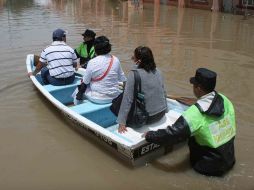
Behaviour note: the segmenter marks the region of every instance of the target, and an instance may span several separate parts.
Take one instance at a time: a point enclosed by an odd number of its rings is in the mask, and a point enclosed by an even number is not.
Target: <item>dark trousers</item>
[[[228,157],[227,159],[220,156],[214,152],[209,151],[209,147],[201,146],[197,145],[196,141],[195,141],[194,137],[191,137],[188,143],[190,151],[190,162],[194,170],[201,174],[209,176],[221,176],[223,175],[233,167],[235,163],[234,152],[235,151],[232,152],[227,149],[226,148],[224,152],[228,152]],[[230,146],[234,143],[230,143],[226,145]]]
[[[47,67],[43,67],[41,70],[41,76],[43,83],[43,84],[47,85],[45,84],[51,84],[55,86],[60,86],[64,85],[71,84],[74,82],[75,77],[74,73],[72,76],[65,78],[57,78],[50,76],[49,69]]]

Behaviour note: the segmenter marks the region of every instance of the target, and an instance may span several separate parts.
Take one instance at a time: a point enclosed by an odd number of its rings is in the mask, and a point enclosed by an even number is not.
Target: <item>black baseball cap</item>
[[[217,74],[215,72],[205,68],[198,68],[196,71],[195,77],[191,77],[190,79],[190,83],[192,84],[196,84],[200,85],[203,89],[209,91],[213,91],[215,88],[216,84],[216,80]]]

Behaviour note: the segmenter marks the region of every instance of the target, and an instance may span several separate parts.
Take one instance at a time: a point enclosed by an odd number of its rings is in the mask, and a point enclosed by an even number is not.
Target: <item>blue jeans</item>
[[[49,84],[51,84],[55,86],[60,86],[70,84],[74,82],[75,77],[74,73],[72,76],[65,78],[55,78],[51,76],[50,77],[49,70],[47,67],[43,67],[41,70],[41,75],[42,81],[44,85]]]

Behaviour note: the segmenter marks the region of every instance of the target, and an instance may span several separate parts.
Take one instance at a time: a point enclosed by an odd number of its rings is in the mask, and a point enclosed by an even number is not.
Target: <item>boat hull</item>
[[[141,165],[165,154],[171,148],[151,143],[146,142],[142,134],[149,130],[155,130],[165,128],[169,125],[173,124],[176,119],[180,116],[183,111],[188,107],[172,99],[167,99],[169,108],[169,111],[162,120],[154,124],[145,126],[136,130],[129,128],[127,133],[123,134],[118,133],[117,127],[116,118],[111,112],[109,108],[111,104],[95,104],[85,99],[84,103],[76,106],[71,104],[72,100],[71,94],[80,82],[83,71],[77,73],[74,84],[62,86],[43,85],[39,75],[30,77],[30,78],[35,86],[70,122],[72,126],[84,135],[94,139],[106,148],[128,163],[134,166]],[[32,54],[27,55],[26,63],[27,71],[30,72],[34,70],[34,55]]]

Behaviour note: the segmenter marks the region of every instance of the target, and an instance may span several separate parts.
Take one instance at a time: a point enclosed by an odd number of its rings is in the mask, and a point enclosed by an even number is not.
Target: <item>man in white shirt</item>
[[[53,32],[53,43],[42,51],[39,61],[40,62],[36,65],[36,69],[31,73],[29,73],[29,76],[34,75],[41,71],[41,75],[42,81],[45,84],[50,84],[58,86],[63,85],[69,84],[73,83],[73,82],[75,78],[74,73],[74,69],[77,65],[77,57],[73,50],[70,46],[66,45],[66,33],[63,29],[58,29]]]

